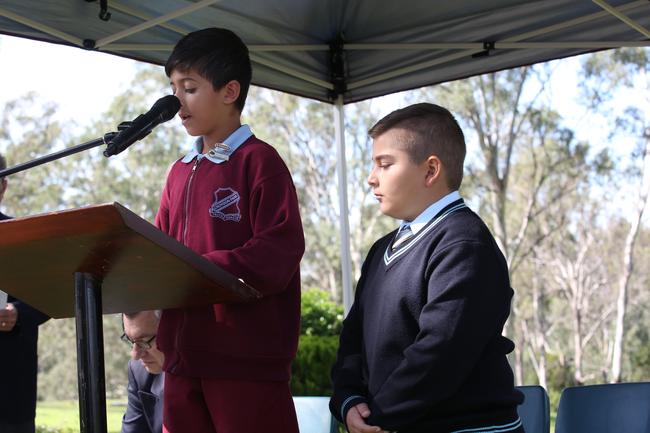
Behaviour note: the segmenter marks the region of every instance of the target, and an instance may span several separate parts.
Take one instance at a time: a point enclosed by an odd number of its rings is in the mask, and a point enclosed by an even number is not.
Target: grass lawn
[[[37,403],[36,416],[36,425],[47,427],[56,431],[59,429],[65,432],[79,432],[79,413],[77,401],[48,401]],[[107,417],[108,433],[119,433],[121,428],[121,420],[126,408],[125,402],[122,401],[108,400],[106,405],[107,413]]]

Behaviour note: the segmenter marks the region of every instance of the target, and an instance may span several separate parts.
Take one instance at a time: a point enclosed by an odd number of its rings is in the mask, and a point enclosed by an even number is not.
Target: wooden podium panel
[[[226,302],[245,302],[259,298],[260,294],[242,281],[197,254],[118,203],[112,203],[4,221],[0,223],[0,289],[20,299],[54,318],[75,317],[74,276],[76,272],[90,273],[102,279],[102,312],[106,314],[146,310],[205,305]]]

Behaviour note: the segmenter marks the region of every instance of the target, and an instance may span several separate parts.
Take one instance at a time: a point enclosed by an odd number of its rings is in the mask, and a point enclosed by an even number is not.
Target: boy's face
[[[233,100],[232,87],[227,84],[220,89],[214,90],[212,83],[194,71],[184,71],[174,70],[169,77],[173,93],[178,97],[181,103],[179,114],[183,125],[191,136],[203,136],[208,142],[207,144],[225,139],[222,129],[231,123],[234,115],[238,120],[238,112],[233,103],[238,98],[238,88]],[[233,131],[227,131],[227,135]]]
[[[399,140],[404,137],[404,131],[396,129],[390,129],[373,140],[373,167],[367,181],[380,204],[380,212],[397,219],[411,221],[417,217],[425,208],[431,204],[431,163],[430,158],[418,164],[412,162],[407,153],[401,149]]]

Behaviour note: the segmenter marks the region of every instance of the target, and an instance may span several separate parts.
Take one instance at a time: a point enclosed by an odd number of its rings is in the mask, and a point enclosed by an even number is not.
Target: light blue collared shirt
[[[458,191],[453,191],[429,206],[411,222],[403,221],[400,225],[400,231],[404,225],[408,224],[414,235],[418,233],[422,228],[444,208],[455,201],[461,199],[461,197]]]
[[[249,125],[243,124],[222,142],[230,148],[228,150],[222,149],[213,154],[202,154],[203,144],[203,140],[201,136],[195,140],[193,149],[183,157],[181,161],[185,163],[189,163],[196,157],[202,158],[204,157],[216,164],[223,163],[229,157],[249,138],[253,135]],[[224,155],[224,158],[220,158],[219,155]]]

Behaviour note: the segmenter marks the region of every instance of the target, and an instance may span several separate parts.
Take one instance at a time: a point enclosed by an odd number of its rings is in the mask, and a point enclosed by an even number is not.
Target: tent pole
[[[334,105],[334,121],[337,150],[337,166],[339,199],[341,267],[342,277],[342,293],[344,310],[345,316],[349,312],[353,300],[351,270],[350,243],[350,234],[348,213],[347,170],[344,136],[344,108],[342,95],[339,95]]]

